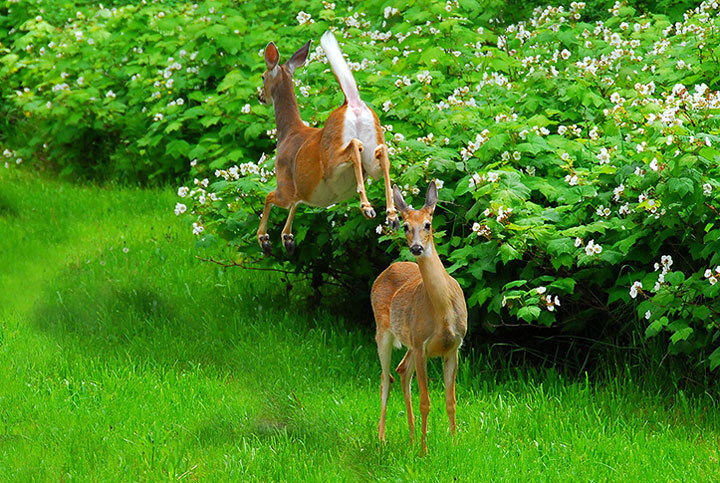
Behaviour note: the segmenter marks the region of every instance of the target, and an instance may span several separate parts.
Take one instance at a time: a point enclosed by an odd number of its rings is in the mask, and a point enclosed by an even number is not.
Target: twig
[[[295,272],[287,270],[272,268],[264,267],[260,267],[249,265],[234,261],[230,263],[220,261],[213,258],[204,258],[197,256],[194,257],[204,262],[209,262],[217,264],[227,268],[232,267],[238,267],[251,270],[266,271],[270,271],[279,272],[285,274],[291,274],[295,275]]]

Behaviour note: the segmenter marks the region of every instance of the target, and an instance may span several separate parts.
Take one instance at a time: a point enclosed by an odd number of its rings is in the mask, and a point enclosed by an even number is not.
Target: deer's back
[[[392,264],[379,275],[373,284],[371,292],[371,302],[376,321],[378,325],[378,330],[387,330],[390,326],[390,311],[393,298],[400,288],[410,283],[416,285],[418,281],[422,278],[417,264],[412,262],[397,262]]]

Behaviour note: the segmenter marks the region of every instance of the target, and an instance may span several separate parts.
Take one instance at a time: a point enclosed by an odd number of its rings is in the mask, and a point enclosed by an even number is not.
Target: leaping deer
[[[270,254],[271,244],[267,229],[268,216],[273,205],[289,208],[290,212],[282,232],[283,245],[288,253],[292,253],[296,245],[291,231],[293,218],[299,203],[322,207],[327,207],[347,199],[355,192],[359,193],[361,211],[366,218],[375,218],[375,212],[367,198],[364,184],[366,175],[376,179],[383,175],[385,182],[387,223],[394,228],[400,225],[394,208],[390,183],[388,151],[377,115],[362,101],[354,78],[332,33],[328,31],[321,37],[321,43],[334,73],[345,96],[345,102],[330,114],[324,127],[319,129],[306,126],[300,117],[292,79],[295,70],[304,64],[309,51],[310,41],[302,47],[284,64],[279,66],[279,51],[271,41],[265,49],[266,70],[263,75],[263,88],[259,98],[260,102],[270,101],[274,106],[278,142],[275,168],[278,187],[267,195],[257,237],[259,244],[266,254]]]
[[[418,263],[398,262],[392,264],[378,276],[372,287],[371,300],[376,323],[376,340],[382,369],[381,382],[381,415],[378,427],[380,440],[385,441],[386,407],[391,383],[390,366],[393,346],[404,345],[408,350],[396,370],[400,375],[406,405],[411,441],[414,435],[414,420],[411,398],[411,380],[416,370],[420,396],[420,408],[422,419],[422,453],[427,452],[427,418],[430,407],[426,367],[427,357],[443,357],[446,402],[450,431],[454,435],[456,430],[455,413],[455,381],[458,364],[458,351],[467,330],[467,308],[462,290],[458,282],[447,273],[434,247],[433,240],[432,217],[438,198],[435,182],[431,182],[427,191],[425,205],[417,211],[408,206],[398,188],[394,186],[394,201],[402,217],[406,240]]]

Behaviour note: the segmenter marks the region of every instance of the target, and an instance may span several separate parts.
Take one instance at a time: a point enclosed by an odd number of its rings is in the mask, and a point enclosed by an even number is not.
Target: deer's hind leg
[[[377,146],[375,150],[374,155],[382,170],[384,179],[386,203],[386,222],[391,229],[399,229],[400,225],[396,210],[394,204],[389,170],[390,166],[387,147],[384,143]]]
[[[364,216],[369,219],[375,218],[376,214],[366,195],[361,154],[363,150],[363,143],[354,137],[343,150],[339,154],[339,162],[352,162],[357,183],[357,192],[359,193],[361,204],[361,210]]]
[[[285,245],[286,229],[291,238],[292,234],[289,233],[297,205],[296,192],[292,175],[289,169],[284,169],[279,166],[277,168],[277,188],[266,196],[265,204],[257,234],[258,242],[266,255],[271,255],[271,244],[269,235],[267,235],[267,224],[270,212],[273,205],[283,208],[291,208],[290,215],[283,231],[283,241]],[[294,250],[294,239],[292,243]]]
[[[411,445],[414,440],[414,425],[415,421],[413,412],[411,392],[411,384],[415,369],[415,361],[412,349],[408,349],[404,357],[395,370],[401,375],[401,383],[406,406],[406,410],[410,434]]]
[[[393,343],[393,335],[388,331],[376,334],[376,339],[379,357],[381,364],[381,415],[378,427],[378,434],[380,441],[385,441],[386,410],[390,389],[393,379],[390,373],[390,364],[392,355]]]

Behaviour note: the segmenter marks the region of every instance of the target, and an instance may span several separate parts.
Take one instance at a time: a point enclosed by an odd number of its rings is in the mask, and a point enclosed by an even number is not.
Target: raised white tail
[[[359,93],[356,82],[348,65],[343,56],[337,40],[331,31],[326,31],[321,38],[321,44],[325,52],[331,67],[339,82],[346,99],[350,107],[358,107],[364,105]]]

